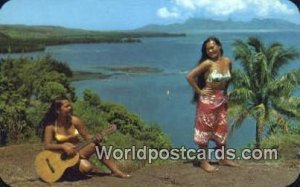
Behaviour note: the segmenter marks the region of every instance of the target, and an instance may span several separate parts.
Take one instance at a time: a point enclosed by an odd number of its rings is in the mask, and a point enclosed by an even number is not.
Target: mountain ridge
[[[220,30],[224,31],[235,30],[300,30],[300,25],[283,20],[277,19],[253,19],[247,22],[228,20],[223,21],[217,20],[207,19],[191,18],[182,23],[175,23],[167,25],[150,24],[134,30],[140,32],[150,31],[174,33],[190,33],[206,31],[210,30]]]

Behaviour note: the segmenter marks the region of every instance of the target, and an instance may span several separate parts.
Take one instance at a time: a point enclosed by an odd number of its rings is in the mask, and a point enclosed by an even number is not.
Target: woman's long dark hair
[[[60,97],[56,99],[55,98],[51,104],[48,110],[45,114],[42,120],[40,121],[39,126],[39,134],[41,138],[42,142],[44,138],[44,132],[47,125],[54,124],[58,117],[58,111],[61,107],[63,103],[64,100],[68,100],[68,98],[64,97]]]
[[[223,55],[223,50],[222,45],[219,39],[213,36],[210,37],[208,37],[203,43],[201,48],[201,52],[202,56],[201,57],[197,64],[197,66],[206,60],[211,58],[207,55],[206,48],[206,44],[211,41],[214,41],[220,48],[220,54]],[[197,84],[201,89],[205,87],[206,85],[204,75],[203,73],[196,78]],[[193,101],[194,103],[198,101],[199,97],[199,94],[196,92],[194,92]]]

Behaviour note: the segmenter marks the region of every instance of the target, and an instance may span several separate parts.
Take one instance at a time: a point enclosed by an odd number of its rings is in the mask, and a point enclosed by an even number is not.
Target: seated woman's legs
[[[92,171],[93,167],[94,167],[91,163],[91,162],[85,159],[80,159],[79,166],[79,171],[84,174],[86,174]]]
[[[100,158],[103,163],[110,169],[113,175],[118,177],[125,178],[127,178],[131,176],[127,174],[126,174],[119,170],[119,169],[115,163],[109,158],[106,158],[104,154],[102,158]],[[90,156],[96,152],[96,147],[95,149],[96,144],[92,143],[91,143],[81,150],[80,151],[79,153],[82,158],[89,159]],[[95,170],[95,166],[93,166],[89,161],[90,165],[85,162],[84,161],[82,165],[79,165],[83,167],[82,171],[86,171],[91,172],[89,171]],[[101,146],[100,144],[98,148],[100,149],[101,152]]]
[[[122,172],[112,160],[104,155],[103,156],[101,159],[101,160],[111,171],[113,176],[119,177],[122,178],[127,178],[132,177],[128,174],[126,174]],[[101,149],[101,146],[98,148]]]

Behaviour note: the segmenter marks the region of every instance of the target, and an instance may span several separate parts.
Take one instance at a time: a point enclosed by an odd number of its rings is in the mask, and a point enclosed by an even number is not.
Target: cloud
[[[168,8],[164,7],[162,8],[161,8],[157,11],[157,15],[162,18],[178,18],[180,14],[179,13],[177,10],[178,9],[173,8],[175,9],[169,10]]]
[[[187,17],[186,14],[203,15],[214,17],[229,16],[235,14],[242,14],[246,12],[251,14],[254,17],[265,17],[276,14],[287,15],[298,14],[295,10],[290,8],[284,3],[280,0],[172,0],[173,3],[171,8],[164,7],[158,10],[158,16],[164,18],[172,18]]]
[[[296,12],[292,9],[288,8],[288,6],[280,1],[281,0],[262,0],[264,1],[256,0],[247,0],[247,3],[254,8],[255,11],[257,16],[261,16],[262,17],[267,16],[271,14],[277,14],[290,15]]]

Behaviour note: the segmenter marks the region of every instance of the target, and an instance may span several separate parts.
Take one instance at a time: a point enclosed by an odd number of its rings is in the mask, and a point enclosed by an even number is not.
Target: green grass
[[[279,153],[279,158],[284,160],[291,159],[295,158],[296,154],[300,152],[300,135],[298,134],[273,134],[275,135],[271,135],[267,138],[262,141],[262,148],[268,148],[277,149]]]

